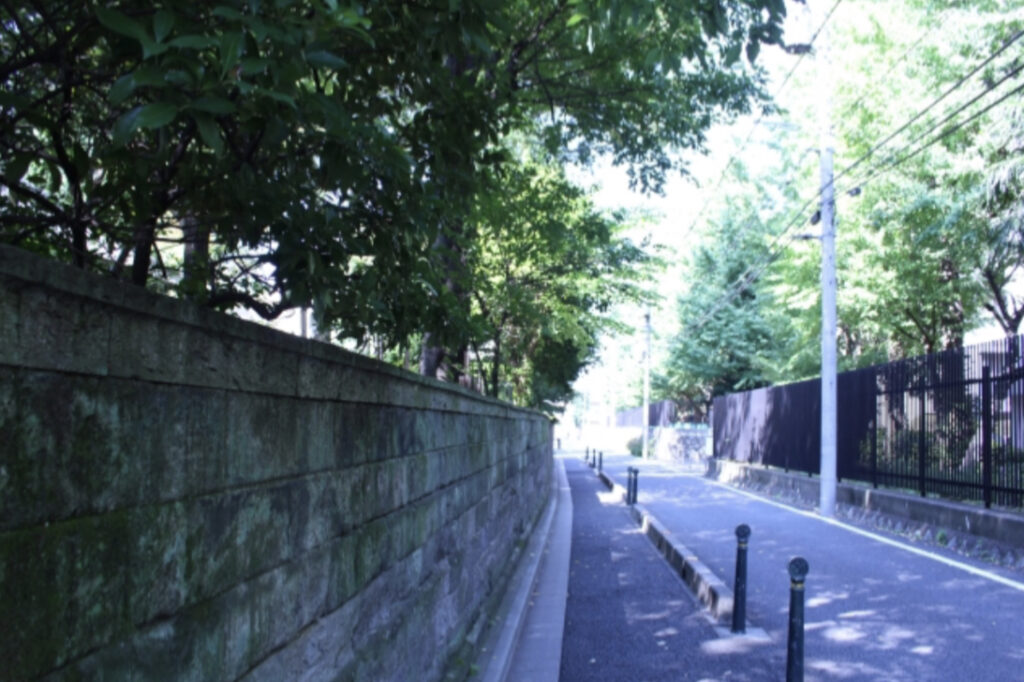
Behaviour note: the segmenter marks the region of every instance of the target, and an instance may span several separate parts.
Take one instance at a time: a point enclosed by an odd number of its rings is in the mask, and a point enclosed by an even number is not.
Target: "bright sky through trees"
[[[987,311],[1021,296],[1017,169],[1020,102],[1018,68],[1024,49],[1015,38],[1024,25],[1021,1],[951,3],[920,0],[897,3],[862,0],[826,0],[832,44],[837,172],[857,163],[837,184],[841,364],[853,366],[991,337],[994,317]],[[811,224],[817,188],[816,103],[820,96],[813,53],[801,57],[771,46],[760,55],[782,114],[761,119],[752,115],[709,133],[709,155],[690,163],[697,184],[679,178],[668,183],[663,198],[629,194],[616,170],[605,168],[590,179],[599,183],[598,202],[630,206],[656,216],[645,226],[659,243],[675,247],[675,266],[657,282],[662,307],[655,312],[655,362],[661,361],[661,396],[712,390],[699,378],[686,379],[688,362],[715,355],[725,343],[734,343],[731,367],[748,367],[714,390],[737,380],[746,386],[803,378],[817,371],[818,243],[793,239],[817,229]],[[578,383],[578,390],[613,392],[610,404],[637,405],[643,311],[633,305],[620,313],[636,331],[631,337],[606,338],[602,362]],[[759,255],[752,251],[744,265],[714,286],[710,266],[740,248],[738,243],[722,244],[723,235],[743,236],[761,234],[748,242],[768,249]],[[796,3],[789,3],[785,43],[806,43],[814,30]],[[731,317],[737,324],[692,326],[680,334],[680,293],[700,320],[709,315]],[[767,334],[764,347],[724,339],[739,324],[755,324]],[[697,252],[707,252],[704,270],[694,269]],[[924,108],[947,89],[950,94],[931,109]],[[920,311],[901,303],[913,299]]]

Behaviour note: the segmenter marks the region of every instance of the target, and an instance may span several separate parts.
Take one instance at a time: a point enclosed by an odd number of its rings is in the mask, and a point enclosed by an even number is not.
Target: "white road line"
[[[791,512],[844,529],[852,533],[880,542],[961,570],[979,577],[984,578],[1019,591],[1024,592],[1024,583],[1010,579],[990,571],[957,561],[923,549],[856,527],[835,519],[826,518],[814,513],[792,507],[728,485],[717,481],[704,479],[709,483],[725,488],[730,491]]]

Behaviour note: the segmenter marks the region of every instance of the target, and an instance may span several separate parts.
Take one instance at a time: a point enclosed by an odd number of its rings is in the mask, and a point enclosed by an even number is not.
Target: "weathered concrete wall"
[[[530,527],[550,492],[551,432],[547,419],[314,342],[293,337],[86,274],[5,247],[0,252],[0,678],[140,680],[423,680],[438,679],[496,589],[516,542]]]

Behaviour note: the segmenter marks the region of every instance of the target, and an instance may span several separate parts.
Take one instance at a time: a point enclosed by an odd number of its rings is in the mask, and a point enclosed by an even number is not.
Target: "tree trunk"
[[[152,250],[154,242],[155,229],[153,225],[141,225],[135,231],[132,269],[131,274],[131,283],[140,286],[145,286],[148,279],[148,274],[151,264]]]
[[[440,368],[445,352],[441,346],[434,343],[434,335],[428,332],[424,336],[420,357],[419,371],[422,375],[434,378],[438,378],[438,371]]]
[[[434,332],[427,332],[424,337],[420,360],[420,374],[449,381],[457,381],[461,372],[449,362],[445,364],[446,359],[458,361],[464,356],[466,344],[457,348],[445,347]],[[466,299],[466,294],[460,282],[466,266],[465,258],[461,245],[443,228],[432,246],[432,251],[440,253],[440,261],[447,274],[444,281],[444,288],[453,294],[455,299],[462,305]],[[451,231],[457,236],[462,234],[463,224],[459,222]]]
[[[209,263],[209,230],[199,225],[195,217],[191,215],[185,215],[181,220],[184,242],[183,276],[181,288],[184,297],[198,303],[204,303],[208,298],[208,286],[210,282]]]
[[[494,347],[491,371],[491,389],[490,396],[498,398],[500,372],[501,352],[501,334],[499,329],[499,333],[494,336]]]

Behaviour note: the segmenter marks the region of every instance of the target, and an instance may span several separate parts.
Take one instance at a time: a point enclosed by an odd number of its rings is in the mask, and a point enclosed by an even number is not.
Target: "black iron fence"
[[[842,373],[837,377],[837,473],[840,479],[852,479],[956,499],[979,500],[989,505],[1020,507],[1024,496],[1024,336],[1001,340]],[[820,384],[818,379],[723,396],[714,401],[714,456],[766,464],[814,474],[819,473],[820,429]]]

